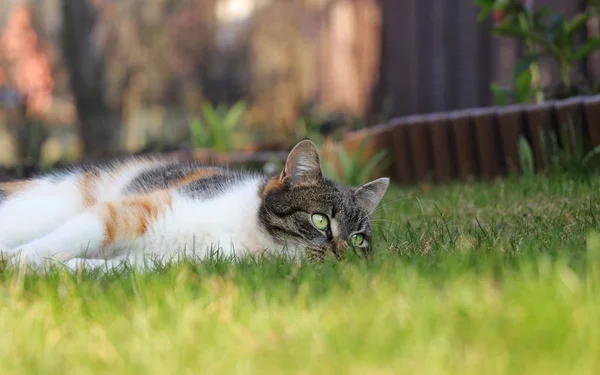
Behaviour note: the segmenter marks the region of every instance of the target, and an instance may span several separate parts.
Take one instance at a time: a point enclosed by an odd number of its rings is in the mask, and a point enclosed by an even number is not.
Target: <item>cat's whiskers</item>
[[[402,201],[411,199],[414,197],[403,197],[396,199],[392,200],[382,203],[375,209],[371,215],[369,215],[365,216],[360,219],[359,219],[358,223],[361,224],[366,220],[367,220],[372,219],[370,220],[373,222],[382,221],[388,220],[386,219],[379,218],[375,219],[370,218],[374,215],[380,211],[386,208],[388,205]],[[401,225],[401,223],[396,222],[389,220],[387,221],[389,222],[397,225]]]

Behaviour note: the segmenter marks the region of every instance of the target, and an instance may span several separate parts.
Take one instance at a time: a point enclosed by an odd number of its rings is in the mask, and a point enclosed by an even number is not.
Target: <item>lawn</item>
[[[186,264],[145,275],[129,272],[111,276],[84,275],[72,276],[58,270],[44,278],[7,272],[0,274],[0,366],[2,374],[32,373],[55,374],[168,374],[229,373],[380,374],[600,374],[600,236],[596,235],[600,222],[600,179],[536,178],[493,183],[458,184],[426,189],[391,189],[376,216],[376,250],[370,259],[351,258],[339,263],[293,264],[281,259],[244,260],[235,264],[217,257],[201,265]]]

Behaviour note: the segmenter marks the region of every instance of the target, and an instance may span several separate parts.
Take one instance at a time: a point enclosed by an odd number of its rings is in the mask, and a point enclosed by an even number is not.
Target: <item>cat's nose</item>
[[[340,258],[342,257],[345,251],[348,247],[348,245],[344,240],[340,239],[334,241],[334,252],[337,257]]]

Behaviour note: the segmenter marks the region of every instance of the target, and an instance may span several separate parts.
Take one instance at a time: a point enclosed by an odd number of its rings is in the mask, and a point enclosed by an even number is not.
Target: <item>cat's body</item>
[[[387,178],[359,190],[366,194],[362,210],[354,201],[357,191],[336,185],[322,176],[316,147],[310,141],[303,141],[292,150],[284,171],[279,176],[268,178],[259,174],[245,173],[190,163],[173,162],[166,159],[140,159],[63,173],[32,180],[0,184],[0,251],[9,258],[9,263],[38,267],[49,262],[62,262],[71,269],[119,266],[124,261],[137,264],[176,259],[180,256],[192,256],[201,259],[211,252],[218,251],[226,255],[258,254],[268,250],[293,252],[308,247],[324,254],[330,244],[335,252],[342,236],[347,237],[364,226],[370,236],[370,223],[366,220],[387,188]],[[315,227],[314,217],[327,216],[330,228]]]

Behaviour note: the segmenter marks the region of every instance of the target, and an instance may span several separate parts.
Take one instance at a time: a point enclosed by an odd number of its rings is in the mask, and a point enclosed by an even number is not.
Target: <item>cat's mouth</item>
[[[308,259],[312,261],[323,261],[329,258],[339,260],[342,258],[337,254],[330,248],[322,249],[324,248],[307,248],[306,251]]]
[[[329,257],[338,261],[343,258],[345,253],[349,248],[347,243],[341,240],[339,240],[329,247],[325,248],[306,248],[309,258],[310,259],[320,261],[327,259]]]

